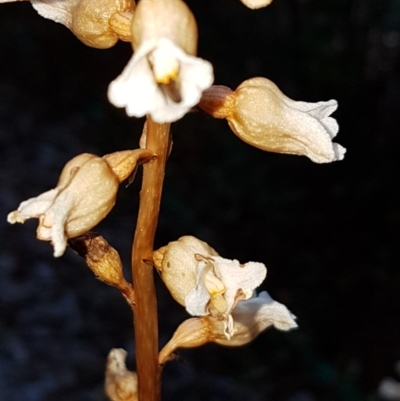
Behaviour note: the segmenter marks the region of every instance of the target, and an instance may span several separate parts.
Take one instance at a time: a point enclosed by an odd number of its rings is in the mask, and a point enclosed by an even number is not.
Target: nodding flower
[[[225,118],[234,133],[245,142],[253,146],[266,151],[307,156],[315,163],[327,163],[343,159],[346,149],[332,141],[339,129],[336,120],[330,116],[337,108],[337,103],[334,99],[324,102],[310,103],[295,101],[285,96],[273,82],[265,78],[258,77],[244,81],[235,91],[223,86],[213,86],[204,92],[199,107],[207,113],[216,118]]]
[[[200,101],[202,92],[211,86],[213,81],[213,68],[209,62],[196,57],[197,49],[197,26],[193,14],[184,2],[180,0],[141,0],[136,8],[132,23],[132,42],[134,53],[121,75],[114,80],[109,86],[108,95],[110,102],[118,107],[125,107],[129,116],[140,117],[149,114],[155,122],[160,123],[172,122],[178,120]]]
[[[23,223],[30,218],[38,218],[37,239],[45,241],[51,241],[54,248],[54,256],[58,257],[64,254],[67,244],[67,239],[83,235],[104,219],[114,206],[120,182],[124,181],[136,168],[140,160],[148,160],[153,156],[151,152],[145,149],[116,152],[102,157],[86,153],[76,156],[65,165],[62,171],[56,188],[50,190],[36,197],[28,199],[20,204],[18,209],[8,214],[7,221],[12,224]]]

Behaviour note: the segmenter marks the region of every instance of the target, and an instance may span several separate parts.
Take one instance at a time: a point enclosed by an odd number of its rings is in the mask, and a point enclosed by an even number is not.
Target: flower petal
[[[47,212],[53,203],[59,192],[59,189],[55,188],[44,193],[35,198],[31,198],[21,203],[18,209],[8,214],[7,221],[12,224],[17,223],[24,223],[28,219],[33,218],[37,218],[41,215]]]
[[[74,8],[78,5],[81,0],[30,0],[33,7],[38,13],[41,16],[47,19],[49,19],[62,24],[71,29],[73,15],[72,12]]]
[[[219,257],[213,257],[214,263],[214,268],[216,275],[224,284],[226,288],[224,296],[227,303],[227,313],[229,314],[231,310],[235,305],[238,291],[242,291],[244,295],[244,299],[248,299],[252,294],[253,290],[257,287],[264,281],[267,271],[264,264],[256,262],[249,262],[245,264],[240,264],[238,260],[230,260]]]
[[[205,277],[212,267],[205,261],[199,261],[197,267],[197,280],[196,287],[189,291],[185,299],[185,304],[187,312],[193,316],[204,316],[208,314],[207,305],[211,298],[210,294],[206,286],[205,281]]]
[[[291,314],[289,310],[282,304],[273,300],[267,292],[261,292],[258,297],[255,297],[248,300],[238,302],[232,313],[234,328],[234,334],[229,340],[223,331],[223,326],[222,322],[214,322],[213,327],[213,333],[215,336],[215,342],[222,345],[235,346],[243,345],[251,341],[267,328],[273,326],[278,329],[286,331],[296,327],[295,316]]]
[[[129,116],[141,117],[149,113],[154,121],[159,123],[172,122],[179,119],[199,102],[202,91],[210,86],[213,81],[212,67],[209,62],[186,54],[170,40],[164,39],[146,41],[141,44],[120,76],[110,84],[108,94],[110,102],[118,107],[125,107]],[[162,85],[157,83],[148,58],[150,53],[156,49],[162,54],[169,54],[179,62],[180,68],[176,83],[180,97],[179,101],[172,99],[167,92],[163,90]],[[154,61],[160,63],[160,59]]]

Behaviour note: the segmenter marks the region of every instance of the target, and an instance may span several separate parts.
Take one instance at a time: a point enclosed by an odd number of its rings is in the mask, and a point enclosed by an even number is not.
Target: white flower
[[[216,118],[225,118],[233,132],[246,143],[266,151],[308,156],[315,163],[326,163],[343,159],[346,149],[332,141],[339,129],[338,123],[330,116],[337,108],[337,100],[331,100],[324,102],[310,103],[295,101],[284,95],[273,82],[265,78],[257,77],[244,81],[234,92],[226,87],[214,86],[204,92],[199,107]]]
[[[147,41],[136,51],[120,76],[110,84],[108,94],[110,102],[118,107],[125,107],[128,116],[141,117],[149,113],[154,121],[160,123],[176,121],[182,117],[194,106],[199,102],[203,90],[211,86],[213,79],[212,65],[204,60],[188,55],[168,39]]]
[[[208,342],[212,342],[226,346],[242,346],[254,340],[258,335],[269,327],[273,326],[280,330],[286,331],[297,327],[295,320],[295,316],[282,304],[273,300],[267,292],[261,292],[258,297],[253,297],[247,300],[239,301],[232,311],[233,323],[233,334],[228,338],[226,334],[224,322],[213,316],[208,316],[197,318],[191,318],[184,321],[177,329],[170,340],[161,351],[159,355],[159,361],[161,365],[167,362],[173,352],[179,348],[190,348],[203,345]]]
[[[155,265],[168,289],[176,300],[185,307],[192,316],[212,316],[223,322],[225,335],[228,339],[233,333],[232,311],[240,300],[245,300],[252,297],[254,289],[262,283],[266,276],[266,267],[262,263],[252,262],[241,264],[236,260],[223,259],[207,244],[192,236],[185,236],[152,253]]]
[[[30,218],[38,218],[37,239],[45,241],[51,241],[54,248],[54,256],[59,257],[64,253],[67,245],[67,239],[79,236],[86,233],[104,219],[114,206],[119,185],[124,180],[134,171],[140,159],[147,160],[153,156],[152,152],[145,149],[117,152],[101,157],[87,153],[76,156],[65,165],[62,171],[56,188],[21,203],[16,211],[9,213],[7,219],[10,224],[23,223]]]
[[[193,15],[182,0],[168,0],[164,1],[150,0],[141,0],[136,9],[132,23],[133,45],[135,52],[122,74],[109,85],[108,97],[111,103],[118,107],[125,107],[129,116],[141,117],[149,113],[154,121],[160,123],[172,122],[178,120],[194,106],[198,103],[204,90],[211,86],[213,79],[213,72],[212,65],[206,61],[196,57],[197,41],[197,28]]]

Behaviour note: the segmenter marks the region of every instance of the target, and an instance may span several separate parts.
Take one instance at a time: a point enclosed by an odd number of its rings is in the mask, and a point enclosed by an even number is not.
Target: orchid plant
[[[119,39],[131,43],[134,53],[120,76],[110,83],[108,97],[113,106],[125,108],[129,117],[147,117],[138,148],[133,150],[123,150],[101,157],[84,152],[66,163],[55,188],[21,203],[17,209],[8,214],[8,223],[22,223],[31,218],[38,218],[37,238],[53,245],[55,257],[61,257],[69,246],[85,259],[86,264],[100,280],[119,289],[133,311],[135,324],[136,364],[137,372],[127,371],[125,364],[126,352],[120,348],[111,350],[107,361],[105,392],[112,401],[155,401],[160,399],[161,374],[164,365],[174,359],[177,349],[200,346],[208,342],[229,346],[239,346],[250,342],[268,327],[287,330],[297,327],[295,316],[282,304],[272,299],[266,291],[257,294],[256,290],[265,279],[267,272],[265,264],[251,261],[246,263],[220,256],[210,245],[190,235],[172,241],[158,250],[152,249],[157,225],[167,156],[171,150],[170,125],[195,108],[215,118],[226,119],[234,134],[248,144],[266,151],[307,156],[314,163],[327,163],[343,159],[346,150],[332,141],[338,131],[338,124],[331,114],[338,108],[335,100],[313,103],[292,100],[267,78],[257,77],[246,80],[234,90],[224,86],[213,85],[213,68],[211,63],[197,56],[198,31],[195,17],[183,0],[140,0],[137,4],[132,0],[31,0],[32,5],[41,16],[63,24],[84,44],[101,49],[112,47]],[[132,266],[133,284],[124,279],[120,256],[101,235],[90,232],[113,208],[120,182],[133,177],[139,165],[143,165],[143,177],[140,204],[132,250]],[[157,302],[153,278],[153,267],[157,271],[174,299],[192,316],[181,323],[167,344],[159,352],[158,341]],[[254,9],[268,6],[273,0],[241,0],[245,6]],[[14,0],[0,0],[3,4]]]

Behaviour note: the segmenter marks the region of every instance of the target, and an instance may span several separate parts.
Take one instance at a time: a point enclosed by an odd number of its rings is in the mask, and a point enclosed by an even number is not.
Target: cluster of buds
[[[272,325],[281,330],[287,330],[297,326],[293,316],[284,305],[274,301],[267,293],[263,292],[256,296],[254,290],[262,283],[266,276],[266,268],[262,263],[252,262],[241,264],[236,260],[231,260],[220,257],[217,252],[206,243],[192,236],[185,236],[153,252],[153,262],[161,277],[174,299],[187,309],[187,313],[197,317],[188,319],[179,326],[172,338],[160,353],[159,360],[161,364],[166,362],[175,349],[182,348],[196,347],[209,342],[214,342],[222,345],[235,346],[243,345],[251,341],[260,333],[268,327]]]

